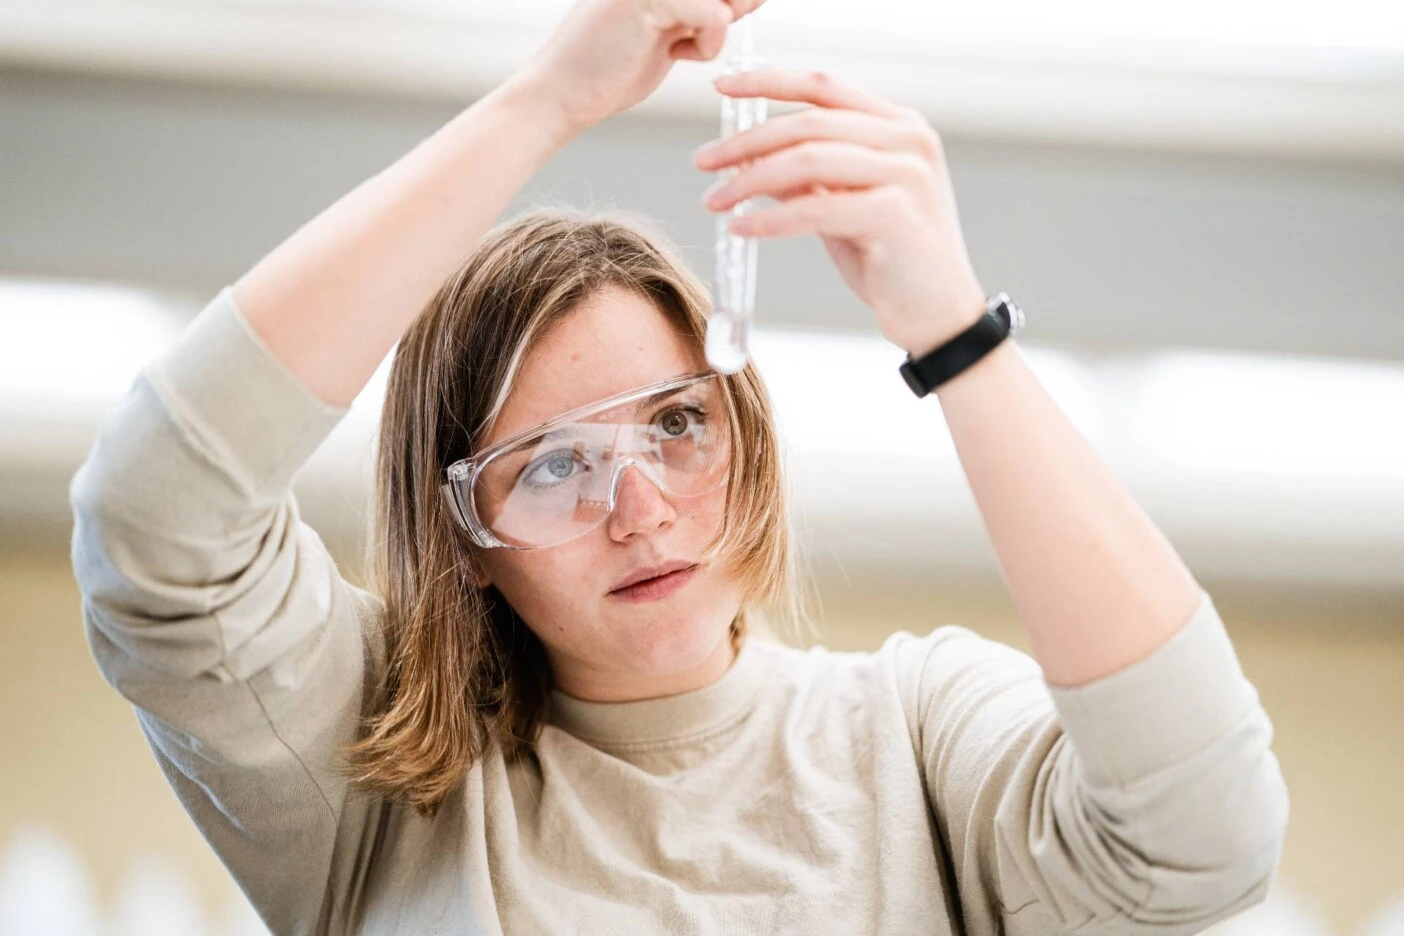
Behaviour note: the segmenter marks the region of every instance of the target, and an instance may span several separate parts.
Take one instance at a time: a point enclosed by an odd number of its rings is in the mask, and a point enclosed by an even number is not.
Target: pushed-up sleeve
[[[104,678],[130,702],[161,767],[182,803],[274,933],[301,933],[323,929],[335,900],[337,836],[356,841],[374,806],[351,794],[339,770],[340,748],[357,733],[367,674],[375,670],[377,601],[345,581],[318,535],[302,520],[290,486],[299,469],[348,410],[322,402],[278,360],[250,327],[226,286],[165,351],[147,365],[101,424],[97,440],[68,487],[75,518],[71,555],[89,644]]]
[[[1245,675],[1210,596],[1201,590],[1201,601],[1190,620],[1151,655],[1115,673],[1077,687],[1053,687],[1030,656],[957,626],[941,627],[923,640],[906,690],[908,715],[939,833],[954,871],[962,913],[994,921],[1010,936],[1072,932],[1090,934],[1192,934],[1264,900],[1280,860],[1289,805],[1286,787],[1271,746],[1272,725]],[[985,929],[969,919],[971,932]]]

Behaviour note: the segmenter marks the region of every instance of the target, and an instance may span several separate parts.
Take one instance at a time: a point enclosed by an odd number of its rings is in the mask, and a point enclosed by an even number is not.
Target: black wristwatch
[[[1024,313],[1007,294],[1001,293],[988,298],[985,312],[977,322],[939,347],[916,359],[909,354],[899,370],[907,384],[919,399],[970,367],[1006,339],[1017,334],[1024,324]]]

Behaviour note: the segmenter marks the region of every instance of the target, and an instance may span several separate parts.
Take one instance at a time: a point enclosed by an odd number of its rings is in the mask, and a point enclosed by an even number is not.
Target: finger
[[[719,170],[740,162],[754,159],[807,140],[826,140],[856,143],[883,150],[908,152],[927,157],[936,156],[940,145],[935,133],[929,125],[908,120],[895,120],[863,112],[815,107],[784,115],[716,142],[698,151],[694,157],[697,167],[710,170]]]
[[[668,55],[675,60],[694,60],[699,61],[703,60],[692,38],[688,38],[677,41],[668,48]]]
[[[723,4],[715,16],[715,21],[701,30],[694,41],[703,61],[709,61],[716,57],[723,49],[727,38],[727,28],[732,21],[729,9]]]
[[[698,29],[713,27],[717,25],[727,25],[735,19],[738,14],[733,3],[723,0],[673,0],[670,13],[666,14],[676,23]]]
[[[819,184],[829,188],[854,188],[912,181],[922,170],[921,164],[908,154],[884,152],[860,145],[844,142],[821,141],[803,143],[775,153],[742,169],[716,189],[707,193],[706,206],[713,211],[727,210],[740,201],[764,195],[778,197],[783,193],[810,185]]]
[[[907,113],[904,109],[877,96],[839,81],[823,71],[798,71],[767,68],[722,75],[715,79],[714,85],[720,93],[735,97],[764,97],[771,100],[811,103],[822,107],[851,109],[885,117],[899,117]]]
[[[679,40],[669,47],[669,56],[676,60],[709,61],[716,57],[723,44],[710,37],[704,37],[699,34],[693,34]]]
[[[832,191],[858,191],[858,189],[831,189],[821,184],[814,183],[812,184],[805,184],[785,191],[772,196],[778,203],[809,195],[822,194]]]
[[[736,16],[733,7],[724,0],[687,0],[678,5],[675,13],[682,38],[669,45],[669,53],[673,58],[706,61],[713,59],[724,47],[727,28]]]
[[[885,204],[895,198],[894,189],[879,188],[802,196],[791,199],[776,207],[730,219],[729,226],[733,233],[747,237],[782,237],[815,234],[859,241],[868,240],[883,222]]]

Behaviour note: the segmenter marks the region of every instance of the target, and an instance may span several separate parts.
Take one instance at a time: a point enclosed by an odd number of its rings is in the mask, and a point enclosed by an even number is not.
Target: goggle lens
[[[527,439],[492,457],[477,476],[471,495],[479,520],[506,545],[527,548],[555,545],[578,537],[603,522],[612,509],[621,471],[636,467],[668,495],[685,498],[701,496],[723,487],[729,475],[731,445],[729,425],[716,379],[707,379],[659,396],[601,410]]]

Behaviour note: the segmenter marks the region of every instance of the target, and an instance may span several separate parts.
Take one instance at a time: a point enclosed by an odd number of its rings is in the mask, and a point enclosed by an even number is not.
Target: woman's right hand
[[[524,71],[556,100],[573,129],[579,131],[641,102],[660,84],[676,60],[711,61],[722,49],[729,24],[760,6],[765,0],[578,0],[545,44],[533,57]]]

